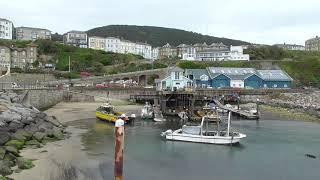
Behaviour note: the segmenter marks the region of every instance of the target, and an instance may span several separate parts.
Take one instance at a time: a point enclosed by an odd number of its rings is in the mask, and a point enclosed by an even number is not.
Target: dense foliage
[[[291,51],[285,50],[276,46],[262,46],[264,47],[254,48],[252,47],[245,50],[244,49],[244,53],[249,54],[251,60],[300,60],[308,58],[320,58],[320,52],[314,51],[313,52],[307,51]]]
[[[244,45],[250,43],[242,41],[224,38],[220,38],[187,31],[177,29],[160,27],[146,26],[121,25],[108,25],[110,26],[105,26],[92,29],[87,32],[89,36],[111,37],[117,37],[126,39],[135,42],[146,42],[150,44],[154,47],[162,46],[169,42],[172,45],[176,46],[182,43],[189,44],[201,43],[206,42],[207,44],[223,42],[226,45]]]
[[[320,58],[318,57],[319,58],[311,57],[313,58],[308,58],[298,61],[279,61],[279,66],[289,74],[295,81],[296,85],[301,86],[307,86],[320,87]]]

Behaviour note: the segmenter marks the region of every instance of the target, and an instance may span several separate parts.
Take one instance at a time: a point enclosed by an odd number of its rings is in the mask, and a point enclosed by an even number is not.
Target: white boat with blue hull
[[[205,131],[203,128],[205,122],[208,123],[208,117],[206,116],[203,117],[200,126],[187,126],[185,125],[180,129],[174,131],[170,130],[167,130],[167,131],[160,134],[168,140],[177,141],[195,142],[197,143],[218,144],[224,145],[227,144],[233,144],[240,143],[240,139],[246,138],[246,135],[238,132],[231,132],[230,129],[230,123],[231,113],[229,113],[228,122],[228,127],[226,131],[208,131],[207,127]]]

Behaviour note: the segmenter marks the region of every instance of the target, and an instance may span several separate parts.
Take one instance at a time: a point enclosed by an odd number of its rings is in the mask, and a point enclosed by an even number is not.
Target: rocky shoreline
[[[252,102],[255,103],[257,102],[257,99],[259,99],[259,104],[261,104],[273,107],[278,107],[288,109],[299,112],[302,112],[320,119],[320,91],[318,90],[309,90],[311,91],[306,91],[302,93],[279,93],[268,95],[249,95],[244,97],[241,101],[244,103]]]
[[[26,147],[31,148],[39,148],[48,142],[64,139],[66,134],[64,126],[53,116],[49,116],[45,113],[41,112],[32,106],[21,104],[22,96],[12,92],[0,92],[0,180],[9,179],[5,177],[15,172],[20,172],[24,169],[29,169],[33,167],[32,159],[26,159],[20,156],[20,150]]]

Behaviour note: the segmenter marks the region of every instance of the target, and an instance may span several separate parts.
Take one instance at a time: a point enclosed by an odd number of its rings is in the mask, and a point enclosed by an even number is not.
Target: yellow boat
[[[96,113],[96,117],[101,120],[112,122],[114,122],[118,119],[121,114],[125,114],[124,113],[115,111],[114,105],[113,107],[110,103],[106,103],[97,108]],[[131,121],[132,119],[126,116],[125,121],[127,123]]]

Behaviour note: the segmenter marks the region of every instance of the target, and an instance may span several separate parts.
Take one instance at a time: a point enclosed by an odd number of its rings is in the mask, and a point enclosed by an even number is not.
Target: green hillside
[[[112,37],[118,37],[126,39],[135,42],[146,42],[150,44],[154,47],[162,46],[167,43],[176,46],[182,43],[189,44],[201,43],[206,42],[207,44],[223,42],[226,45],[239,45],[250,44],[247,42],[236,40],[216,37],[210,36],[188,31],[170,28],[147,26],[122,25],[108,25],[110,26],[105,26],[92,29],[87,32],[89,36]]]

